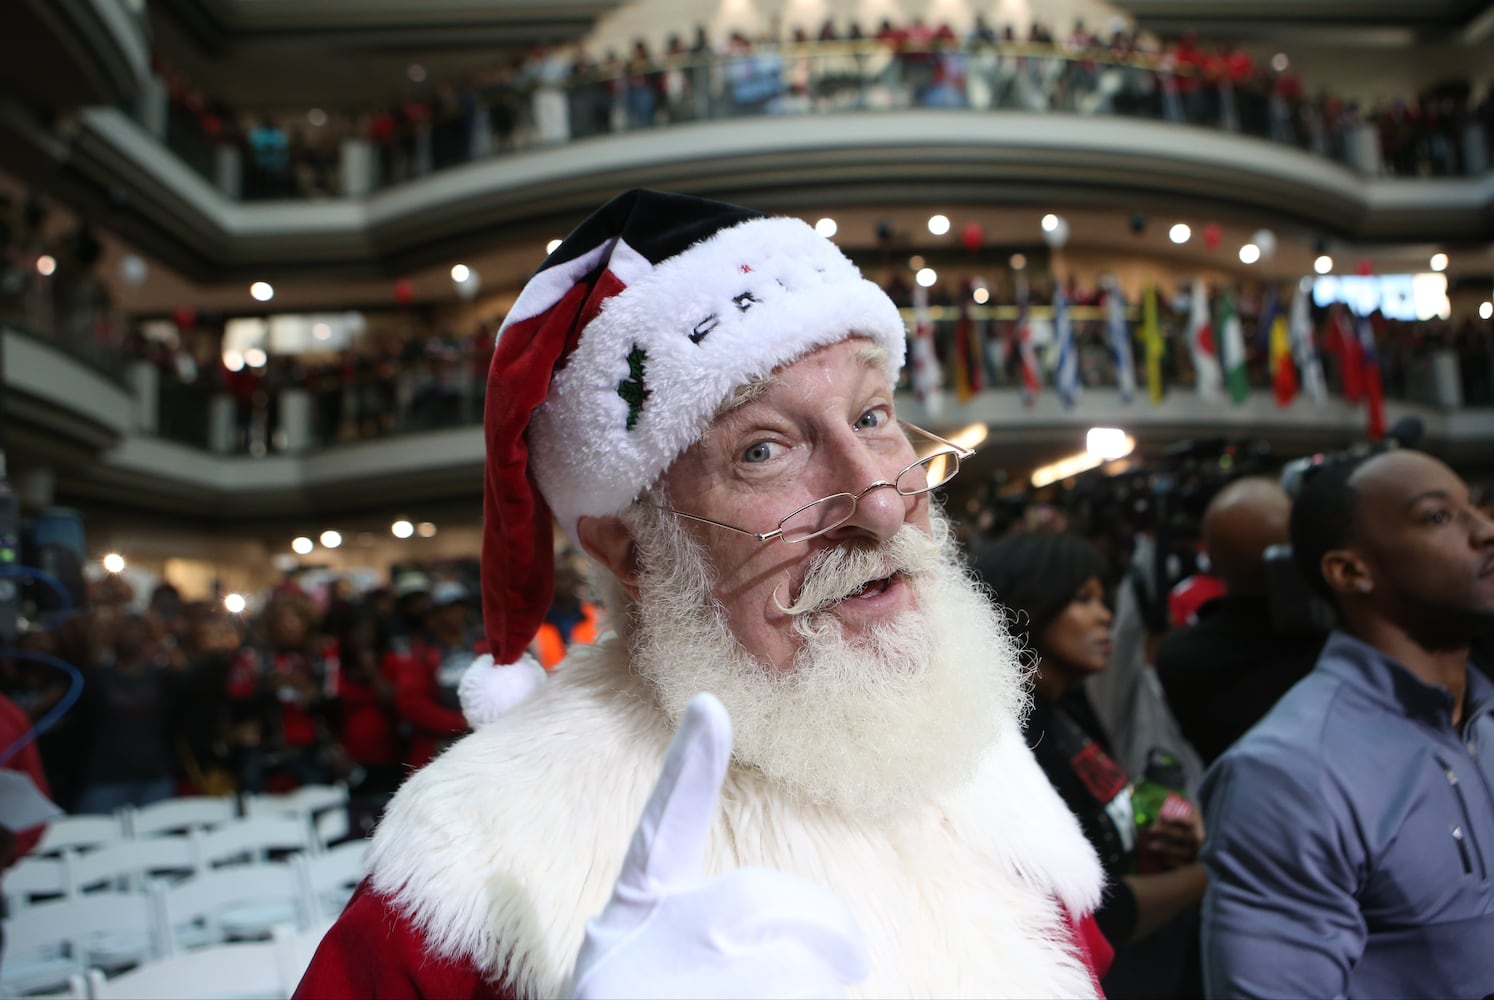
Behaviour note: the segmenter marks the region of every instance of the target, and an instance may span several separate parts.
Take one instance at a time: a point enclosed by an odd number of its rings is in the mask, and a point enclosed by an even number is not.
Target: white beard
[[[639,599],[615,619],[632,649],[634,670],[652,687],[664,712],[677,724],[691,696],[707,690],[721,700],[733,720],[735,760],[760,771],[771,782],[812,803],[853,814],[888,815],[962,785],[974,776],[980,756],[1015,719],[1018,726],[1029,705],[1029,675],[1002,615],[968,574],[943,517],[935,510],[933,539],[906,525],[888,546],[848,561],[875,569],[853,580],[840,593],[901,567],[916,595],[916,609],[859,636],[847,637],[833,613],[811,609],[799,614],[794,627],[805,640],[789,671],[780,673],[746,652],[730,631],[724,612],[712,596],[712,577],[701,550],[665,512],[637,506],[626,517],[640,548]]]

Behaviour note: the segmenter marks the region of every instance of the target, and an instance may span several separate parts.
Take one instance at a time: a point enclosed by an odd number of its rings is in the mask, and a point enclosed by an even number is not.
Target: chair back
[[[368,843],[360,840],[337,845],[322,853],[302,855],[294,860],[303,882],[303,895],[307,902],[309,917],[313,920],[334,918],[340,913],[367,872],[366,856]]]
[[[204,870],[227,864],[255,863],[269,860],[272,854],[303,852],[312,847],[311,830],[304,819],[286,815],[260,815],[243,818],[208,831],[194,831],[191,835],[197,863]]]
[[[72,892],[65,857],[45,857],[25,856],[18,861],[0,877],[0,885],[3,889],[7,912],[12,913],[41,901],[67,896]]]
[[[235,819],[238,814],[237,802],[233,797],[189,796],[161,801],[141,808],[129,807],[123,810],[126,829],[129,835],[136,838],[214,827]]]
[[[199,866],[192,841],[184,836],[160,836],[118,842],[83,854],[69,853],[65,859],[70,887],[74,893],[92,893],[100,890],[144,892],[151,877],[179,880],[195,874]]]
[[[174,955],[107,979],[97,969],[90,972],[89,983],[92,1000],[226,1000],[251,996],[288,997],[296,984],[286,980],[288,968],[287,945],[278,940],[258,942],[232,942]]]
[[[298,929],[309,924],[302,886],[304,881],[288,863],[246,864],[208,870],[185,882],[170,887],[157,882],[153,887],[162,925],[170,929],[168,948],[173,952],[209,942],[220,942],[231,937],[244,938],[266,936],[278,925]]]
[[[120,816],[69,815],[56,818],[48,824],[38,844],[29,857],[38,857],[58,855],[69,849],[86,850],[124,839],[124,832]]]

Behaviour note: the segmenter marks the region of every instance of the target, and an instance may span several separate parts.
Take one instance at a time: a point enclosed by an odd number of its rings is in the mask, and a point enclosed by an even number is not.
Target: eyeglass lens
[[[857,499],[849,494],[838,494],[820,500],[790,515],[779,526],[785,543],[803,541],[830,530],[849,519],[856,509]],[[907,496],[921,494],[943,485],[957,473],[959,462],[958,455],[950,452],[941,452],[926,457],[902,472],[894,485],[898,493]]]

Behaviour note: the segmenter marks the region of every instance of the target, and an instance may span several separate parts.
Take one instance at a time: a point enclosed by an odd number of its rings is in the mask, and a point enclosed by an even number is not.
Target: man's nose
[[[857,496],[856,508],[849,519],[828,534],[833,538],[844,538],[850,535],[870,536],[880,541],[889,540],[905,523],[914,504],[922,502],[922,497],[905,497],[898,493],[894,481],[901,468],[890,468],[886,456],[875,456],[858,447],[843,465],[846,487]]]

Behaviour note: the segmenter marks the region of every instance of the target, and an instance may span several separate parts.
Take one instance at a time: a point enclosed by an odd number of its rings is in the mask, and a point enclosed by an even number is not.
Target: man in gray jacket
[[[1208,995],[1289,997],[1484,996],[1494,991],[1494,881],[1494,685],[1467,665],[1470,639],[1494,617],[1494,524],[1475,508],[1466,485],[1444,464],[1419,452],[1400,450],[1326,464],[1309,479],[1292,511],[1291,536],[1299,566],[1315,588],[1334,603],[1340,621],[1312,672],[1208,772],[1200,793],[1210,832],[1203,856],[1211,878],[1203,916],[1205,976]]]

